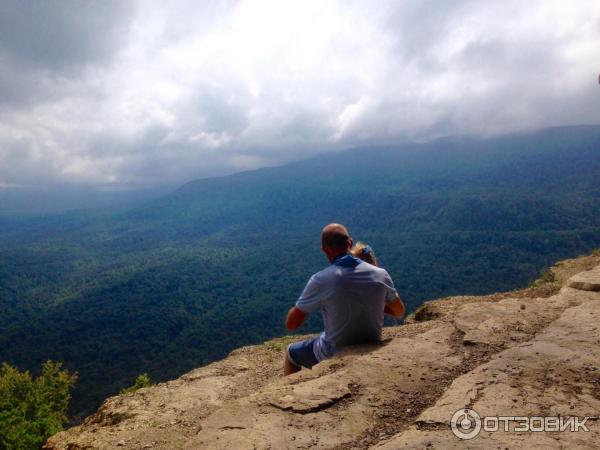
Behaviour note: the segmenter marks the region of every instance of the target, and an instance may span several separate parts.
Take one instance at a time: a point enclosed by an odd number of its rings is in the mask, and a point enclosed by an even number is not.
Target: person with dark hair
[[[310,313],[320,309],[323,315],[324,331],[317,337],[297,342],[288,346],[284,363],[284,375],[298,372],[302,367],[311,368],[319,362],[331,357],[338,351],[348,345],[379,341],[381,337],[384,313],[400,319],[405,313],[404,305],[387,271],[354,256],[350,252],[353,242],[345,226],[333,223],[324,227],[321,233],[321,248],[331,265],[311,277],[296,304],[289,310],[286,320],[286,326],[290,331],[299,328]]]

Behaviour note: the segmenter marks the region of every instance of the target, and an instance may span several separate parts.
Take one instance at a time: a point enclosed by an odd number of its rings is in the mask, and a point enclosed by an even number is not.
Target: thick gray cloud
[[[83,71],[91,65],[109,62],[127,39],[129,20],[133,12],[133,4],[115,1],[90,2],[72,1],[33,1],[3,0],[0,5],[0,91],[3,107],[17,107],[21,102],[34,103],[41,101],[58,101],[69,93],[69,81],[82,79]]]
[[[45,2],[4,1],[0,3],[0,187],[61,182],[85,183],[107,187],[161,185],[299,159],[318,153],[359,145],[430,139],[443,135],[468,133],[485,135],[556,125],[600,122],[597,50],[600,46],[600,5],[594,0],[559,1],[469,1],[417,0],[378,2],[305,1],[173,2],[87,2],[58,0]]]
[[[95,61],[111,57],[112,53],[119,48],[118,42],[119,36],[126,33],[128,16],[131,9],[126,2],[112,1],[93,2],[65,1],[24,2],[17,0],[4,0],[0,5],[0,37],[3,52],[31,65],[60,70],[89,61]]]

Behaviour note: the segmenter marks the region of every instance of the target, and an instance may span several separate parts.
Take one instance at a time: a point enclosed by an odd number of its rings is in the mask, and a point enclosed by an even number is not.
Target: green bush
[[[28,371],[22,372],[10,365],[3,363],[0,369],[0,449],[19,449],[28,450],[41,447],[48,437],[62,430],[63,425],[67,418],[66,413],[70,396],[70,390],[76,381],[77,375],[61,369],[61,363],[48,361],[42,365],[42,373],[34,380]]]
[[[121,395],[124,394],[132,393],[136,391],[141,388],[152,386],[155,383],[152,383],[148,374],[146,373],[141,373],[136,379],[134,385],[127,388],[122,389],[120,392]]]

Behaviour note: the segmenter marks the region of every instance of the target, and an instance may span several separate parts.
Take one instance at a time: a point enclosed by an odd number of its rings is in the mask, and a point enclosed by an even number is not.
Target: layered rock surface
[[[284,338],[237,350],[223,360],[195,370],[173,381],[106,400],[97,413],[87,418],[83,424],[53,436],[46,445],[47,449],[97,449],[300,448],[479,448],[596,448],[600,438],[600,423],[595,419],[600,412],[600,255],[559,262],[535,288],[481,297],[454,297],[426,303],[404,326],[386,328],[382,344],[349,348],[332,359],[286,378],[280,377],[283,351],[289,339]],[[457,438],[450,429],[450,420],[455,412],[469,407],[483,416],[592,416],[587,422],[588,432],[482,432],[470,441]]]

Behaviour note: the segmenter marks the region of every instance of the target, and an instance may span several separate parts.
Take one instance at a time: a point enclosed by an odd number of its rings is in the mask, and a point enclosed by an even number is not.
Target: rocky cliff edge
[[[406,325],[386,328],[382,344],[354,347],[315,367],[284,378],[280,376],[283,351],[290,338],[283,338],[235,350],[227,358],[183,375],[179,379],[107,399],[95,414],[87,418],[83,424],[50,437],[45,449],[194,449],[207,448],[254,449],[315,448],[349,449],[374,447],[380,449],[419,448],[596,448],[600,439],[600,299],[600,252],[556,264],[530,289],[478,297],[454,297],[428,302],[408,320]],[[450,421],[455,411],[474,410],[481,417],[515,416],[588,417],[585,431],[516,432],[512,421],[507,432],[500,421],[500,431],[481,430],[476,437],[463,441],[451,431]]]

